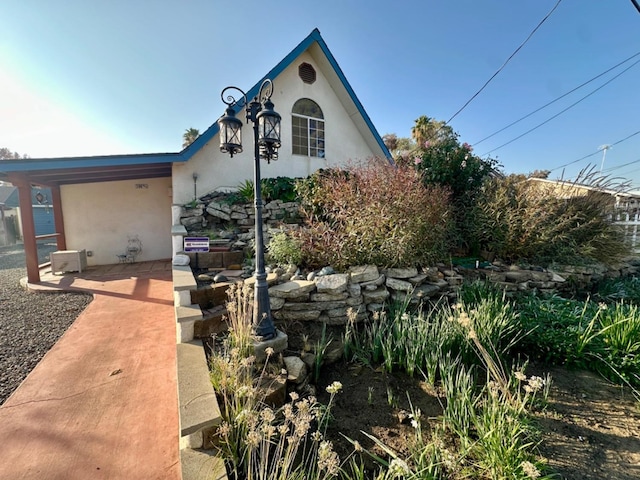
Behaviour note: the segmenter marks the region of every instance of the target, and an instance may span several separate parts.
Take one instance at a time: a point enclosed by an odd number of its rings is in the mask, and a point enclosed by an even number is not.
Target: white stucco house
[[[56,238],[59,250],[85,250],[93,252],[87,260],[88,265],[110,264],[117,262],[117,255],[124,252],[129,238],[137,236],[142,244],[139,261],[169,258],[173,255],[171,228],[175,220],[171,210],[194,199],[194,173],[198,195],[220,189],[228,190],[253,177],[253,141],[249,124],[244,127],[243,150],[230,161],[229,156],[220,151],[218,119],[214,118],[209,128],[184,150],[174,153],[9,160],[0,162],[0,178],[18,187],[21,201],[30,201],[31,186],[50,187],[55,220],[55,233],[49,236]],[[319,169],[375,157],[391,160],[391,155],[317,29],[315,29],[271,70],[246,91],[249,101],[256,95],[264,79],[271,79],[275,88],[271,99],[281,117],[281,146],[278,152],[278,160],[262,167],[262,177],[304,177]],[[27,217],[22,218],[29,282],[39,281],[33,219],[28,217],[29,209],[20,209]],[[237,116],[244,121],[243,107],[236,106]]]

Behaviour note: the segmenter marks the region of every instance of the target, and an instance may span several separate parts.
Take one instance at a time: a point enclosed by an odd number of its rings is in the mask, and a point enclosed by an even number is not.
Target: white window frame
[[[325,158],[326,152],[326,131],[324,118],[314,117],[296,113],[292,113],[292,154],[297,155],[320,158]],[[316,135],[315,140],[323,145],[312,145],[313,139],[311,122],[316,122],[316,127],[314,130],[323,134],[320,136]],[[306,136],[307,143],[305,147],[302,141],[305,138],[301,135],[296,135],[295,128],[302,128]],[[304,120],[304,125],[296,125],[296,119],[300,119]],[[307,152],[296,152],[296,148],[301,149],[304,147]],[[322,111],[318,104],[318,108]]]

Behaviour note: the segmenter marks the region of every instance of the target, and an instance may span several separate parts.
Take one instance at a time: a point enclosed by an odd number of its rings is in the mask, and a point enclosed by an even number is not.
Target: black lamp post
[[[257,95],[251,102],[247,103],[246,93],[237,87],[231,86],[224,88],[221,94],[222,101],[228,106],[225,113],[218,121],[220,133],[220,150],[224,153],[229,153],[232,158],[234,154],[242,153],[242,141],[241,130],[243,122],[236,117],[234,107],[238,102],[231,94],[225,98],[225,92],[230,89],[239,91],[246,106],[246,122],[252,121],[254,138],[254,186],[255,208],[255,244],[256,252],[255,287],[253,313],[253,328],[254,334],[258,340],[270,340],[276,336],[276,331],[271,313],[266,271],[265,269],[262,211],[263,205],[261,194],[260,160],[265,159],[268,163],[278,158],[277,149],[281,146],[280,133],[280,124],[281,116],[273,110],[274,105],[271,101],[271,96],[273,92],[273,82],[267,78],[262,84]]]

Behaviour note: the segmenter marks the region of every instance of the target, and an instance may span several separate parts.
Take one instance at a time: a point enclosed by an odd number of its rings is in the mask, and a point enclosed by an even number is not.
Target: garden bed
[[[625,480],[638,477],[640,423],[635,345],[640,322],[637,307],[616,301],[617,292],[624,290],[629,300],[639,298],[635,279],[599,290],[599,296],[610,303],[526,295],[510,301],[496,288],[483,282],[462,286],[455,305],[440,301],[431,308],[415,311],[395,303],[388,314],[375,314],[369,322],[357,323],[352,313],[346,326],[320,326],[311,322],[286,322],[279,327],[286,330],[290,340],[283,359],[277,353],[263,366],[235,356],[229,348],[222,361],[213,361],[216,391],[220,385],[226,392],[221,395],[230,422],[223,435],[240,435],[231,443],[225,442],[236,461],[243,458],[269,458],[269,446],[295,441],[299,421],[310,422],[308,432],[316,441],[317,453],[292,450],[312,462],[303,464],[303,470],[315,469],[308,478],[323,478],[321,463],[316,464],[313,455],[325,455],[342,468],[341,478],[395,478],[401,468],[403,478],[455,479],[468,478],[530,478],[599,479],[607,477]],[[280,372],[284,362],[287,367],[284,377],[291,404],[266,403],[275,409],[263,416],[259,390],[236,397],[237,393],[253,391],[251,372],[262,380],[265,372]],[[614,386],[595,373],[559,366],[564,364],[593,369],[636,385],[636,390]],[[293,375],[289,366],[297,355],[305,373]],[[244,414],[254,419],[247,424],[254,440],[243,437]],[[253,441],[249,457],[242,453],[248,441]],[[266,432],[278,430],[280,437],[263,437]],[[244,466],[233,473],[243,479]]]
[[[618,480],[634,480],[640,477],[640,415],[637,402],[630,392],[614,385],[592,372],[556,367],[530,366],[526,373],[541,375],[549,372],[553,380],[546,408],[535,411],[534,420],[540,427],[542,436],[538,450],[541,457],[547,460],[548,466],[565,480],[600,480],[607,478]],[[420,408],[422,415],[423,431],[429,431],[441,423],[443,397],[418,376],[412,378],[400,371],[389,374],[377,369],[340,362],[325,369],[321,379],[322,387],[339,380],[343,385],[343,391],[334,401],[328,435],[340,457],[345,459],[354,448],[344,437],[352,438],[381,456],[385,453],[361,432],[373,435],[402,456],[406,456],[416,430],[411,426],[409,397],[414,408]],[[319,388],[319,400],[325,404],[330,397],[323,388]],[[369,468],[375,464],[370,460]]]

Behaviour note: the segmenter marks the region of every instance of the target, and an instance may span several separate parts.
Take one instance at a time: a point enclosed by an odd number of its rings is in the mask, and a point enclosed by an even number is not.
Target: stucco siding
[[[171,199],[170,194],[171,180],[167,178],[149,179],[70,185],[62,186],[61,191],[67,248],[71,250],[85,249],[94,253],[87,259],[89,265],[101,265],[118,263],[117,255],[125,253],[129,236],[137,235],[142,243],[143,251],[135,260],[144,261],[171,258]]]
[[[343,102],[339,98],[349,98],[335,93],[330,79],[326,78],[321,67],[307,50],[275,79],[272,100],[278,113],[282,116],[281,127],[282,146],[279,150],[279,160],[270,163],[261,162],[261,174],[262,178],[283,176],[292,177],[305,177],[319,169],[368,159],[380,153],[371,149],[370,140],[364,137],[356,122],[362,123],[359,113],[351,100]],[[173,164],[173,188],[175,204],[184,204],[194,199],[193,172],[198,174],[196,187],[198,196],[214,190],[234,189],[245,180],[253,178],[253,135],[251,123],[243,126],[243,152],[231,158],[219,152],[219,135],[215,136],[187,162]],[[323,111],[325,124],[325,158],[292,155],[292,129],[291,114],[294,103],[301,98],[309,98],[318,104]],[[313,84],[306,84],[298,77],[298,66],[304,62],[311,64],[316,69],[317,77]],[[225,106],[220,102],[219,108],[222,115]],[[244,120],[244,111],[237,116]]]

